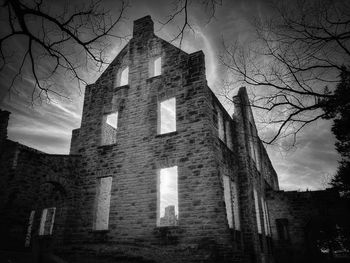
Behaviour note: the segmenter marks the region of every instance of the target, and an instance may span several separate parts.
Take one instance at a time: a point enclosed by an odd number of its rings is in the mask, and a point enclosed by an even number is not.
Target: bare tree
[[[116,31],[116,27],[122,21],[127,5],[124,1],[118,1],[119,6],[119,12],[112,16],[110,12],[103,9],[101,0],[93,0],[88,4],[79,4],[73,1],[59,2],[44,0],[1,0],[0,37],[0,74],[6,75],[10,72],[10,80],[7,86],[9,91],[17,89],[21,80],[26,79],[33,83],[31,91],[32,101],[46,99],[50,99],[50,95],[65,95],[55,82],[55,76],[62,74],[67,74],[76,81],[78,88],[82,84],[86,84],[83,68],[90,66],[96,69],[100,69],[108,63],[105,52],[109,44],[108,37],[114,37],[120,39],[125,39],[122,35]],[[188,29],[192,30],[193,23],[190,18],[191,14],[197,10],[198,6],[206,12],[209,22],[215,15],[217,7],[222,4],[222,0],[203,0],[199,2],[188,0],[176,0],[172,9],[163,25],[167,25],[173,22],[179,25],[173,41],[179,40],[181,46],[185,33]]]
[[[176,21],[179,17],[180,21],[179,22],[178,30],[174,37],[171,41],[172,42],[179,40],[179,45],[181,48],[184,37],[186,31],[189,30],[194,32],[193,26],[192,22],[190,18],[190,8],[194,14],[194,12],[198,12],[198,8],[203,9],[207,15],[207,23],[209,23],[215,16],[218,7],[222,5],[222,0],[203,0],[196,2],[189,0],[177,0],[173,3],[173,7],[165,21],[159,21],[164,26]],[[199,3],[200,7],[197,7]]]
[[[3,0],[1,4],[0,39],[0,74],[14,73],[10,76],[9,90],[16,88],[16,84],[20,79],[25,78],[32,80],[32,102],[36,99],[50,99],[50,95],[56,94],[64,97],[62,91],[52,81],[57,74],[68,74],[76,81],[78,86],[86,83],[82,74],[80,68],[93,62],[94,67],[100,68],[107,63],[104,52],[108,46],[108,37],[124,38],[115,32],[116,25],[123,20],[123,15],[127,5],[124,1],[119,1],[119,12],[113,16],[101,7],[100,1],[93,1],[88,4],[78,4],[73,1],[66,1],[63,5],[61,1],[27,0]]]
[[[339,79],[341,69],[350,70],[350,2],[345,0],[332,1],[328,0],[321,0],[307,1],[301,1],[277,2],[273,4],[274,9],[269,18],[264,18],[255,21],[256,37],[251,43],[242,45],[238,43],[228,45],[224,43],[224,51],[221,57],[221,61],[228,71],[231,79],[227,83],[225,94],[229,99],[233,86],[246,85],[254,89],[254,95],[251,102],[252,106],[263,111],[265,117],[262,121],[269,124],[275,126],[275,132],[263,140],[270,145],[278,139],[287,137],[292,138],[292,144],[295,144],[298,132],[307,125],[325,116],[323,105],[325,101],[333,96],[334,88]]]

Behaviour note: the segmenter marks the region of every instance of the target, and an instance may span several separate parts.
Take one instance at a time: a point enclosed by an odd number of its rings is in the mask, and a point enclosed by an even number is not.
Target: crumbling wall
[[[6,111],[0,109],[0,148],[2,144],[7,138],[7,129],[10,112]]]
[[[212,94],[206,84],[204,56],[202,52],[188,54],[153,35],[153,21],[148,17],[135,21],[133,38],[96,82],[86,88],[82,121],[78,142],[73,148],[82,155],[82,165],[78,185],[80,186],[77,203],[79,213],[75,218],[75,227],[71,241],[75,248],[79,247],[80,251],[94,253],[95,249],[108,251],[113,254],[124,253],[130,256],[140,256],[161,262],[188,262],[192,260],[225,261],[232,260],[234,251],[231,234],[227,227],[225,208],[215,149],[219,146],[213,118],[213,101]],[[159,168],[178,166],[179,225],[172,227],[157,227],[157,172]],[[93,226],[98,179],[106,176],[113,177],[112,183],[108,231],[94,231]],[[159,101],[176,97],[176,132],[157,134]],[[118,110],[118,127],[116,133],[116,143],[109,145],[101,145],[101,129],[103,114]],[[162,59],[162,75],[150,77],[149,61],[160,55]],[[123,67],[129,67],[129,85],[119,86],[114,84],[119,72]],[[68,251],[68,247],[64,255],[69,258]],[[241,258],[237,254],[236,261]],[[119,246],[112,246],[115,242]]]
[[[311,239],[312,235],[318,233],[312,233],[313,231],[320,232],[324,226],[329,227],[349,227],[350,215],[348,205],[345,201],[340,199],[339,195],[334,189],[328,189],[321,191],[308,191],[304,192],[292,191],[268,191],[268,206],[270,213],[272,232],[276,262],[322,262],[320,250]],[[278,221],[280,221],[286,226],[284,235],[279,228]]]
[[[72,134],[70,148],[70,154],[79,154],[79,148],[81,141],[80,143],[80,138],[79,133],[80,129],[79,128],[77,129],[72,130]]]
[[[266,189],[278,189],[278,183],[277,176],[272,166],[268,156],[258,136],[255,124],[254,119],[245,88],[240,88],[239,92],[233,99],[235,106],[235,110],[233,116],[237,146],[236,150],[238,158],[238,174],[240,193],[240,203],[243,204],[241,209],[242,225],[242,231],[245,253],[252,261],[263,262],[273,261],[270,231],[268,225],[268,214],[262,202],[266,200]]]
[[[0,231],[1,233],[0,242],[3,249],[18,250],[24,249],[31,250],[33,242],[38,242],[38,234],[41,215],[44,208],[56,206],[56,219],[52,235],[49,243],[62,243],[65,235],[66,219],[73,200],[74,184],[74,179],[78,170],[76,168],[79,164],[79,157],[60,155],[49,155],[30,148],[10,140],[6,140],[0,152]],[[25,248],[25,240],[28,233],[28,226],[30,215],[35,210],[29,244]]]
[[[14,174],[16,180],[4,181],[4,185],[10,185],[3,199],[6,204],[10,198],[9,192],[21,193],[21,199],[30,200],[24,203],[22,226],[34,209],[41,211],[43,207],[56,207],[56,212],[65,220],[58,223],[62,228],[61,235],[54,237],[60,245],[55,247],[56,252],[69,261],[78,262],[92,261],[96,253],[100,259],[127,257],[139,260],[144,259],[161,262],[271,262],[270,236],[260,200],[266,196],[266,189],[278,189],[277,176],[258,137],[246,92],[243,88],[238,93],[235,115],[231,118],[206,84],[204,52],[186,53],[154,35],[153,20],[148,16],[134,22],[133,37],[95,83],[86,86],[81,128],[73,130],[70,153],[79,155],[62,156],[50,155],[9,146],[0,163],[9,178]],[[159,227],[159,169],[177,166],[178,216],[173,226]],[[159,103],[169,99],[176,99],[176,130],[168,133],[159,134]],[[108,178],[108,195],[100,203],[99,188],[102,178]],[[239,200],[239,208],[226,209],[230,190],[239,194],[230,196]],[[161,75],[154,76],[152,65],[159,57],[161,62]],[[109,114],[117,115],[116,124],[107,125],[106,120]],[[255,203],[260,207],[259,218],[262,223],[258,234]],[[104,215],[103,227],[96,227],[96,216]],[[6,222],[19,215],[15,212],[2,218]],[[13,211],[20,203],[12,202],[8,211]],[[230,223],[229,220],[240,220],[240,226]],[[123,76],[123,85],[121,85],[122,72],[129,72],[128,76]],[[254,199],[254,190],[260,198],[257,203]],[[67,194],[57,195],[57,187]],[[96,213],[101,203],[103,213]],[[38,223],[33,223],[33,229],[38,228]],[[37,186],[35,180],[40,182]]]

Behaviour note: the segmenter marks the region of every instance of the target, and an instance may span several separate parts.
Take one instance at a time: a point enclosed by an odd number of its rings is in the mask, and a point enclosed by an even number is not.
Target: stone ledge
[[[116,87],[113,88],[113,92],[120,91],[118,90],[125,89],[129,89],[130,87],[130,85],[129,84],[125,85]]]
[[[96,230],[92,229],[87,232],[95,234],[100,234],[109,233],[110,231],[110,229],[102,230]]]
[[[112,143],[114,144],[109,144],[97,146],[97,149],[101,149],[105,150],[113,147],[117,145],[119,143]]]
[[[152,83],[154,81],[159,79],[159,81],[162,77],[162,75],[159,75],[151,77],[147,79],[146,78],[146,82],[151,82]]]
[[[158,134],[154,137],[156,138],[160,138],[170,136],[177,135],[178,133],[178,131],[173,131],[175,132],[171,132],[162,134]]]
[[[153,232],[156,237],[159,238],[160,244],[163,245],[173,245],[178,244],[179,240],[178,242],[179,237],[183,231],[179,226],[159,226],[155,227]]]

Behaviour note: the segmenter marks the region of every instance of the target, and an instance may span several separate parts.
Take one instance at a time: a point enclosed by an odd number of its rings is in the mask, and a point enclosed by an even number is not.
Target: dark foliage
[[[339,84],[337,86],[333,96],[323,101],[323,108],[326,114],[325,118],[330,119],[334,119],[334,123],[332,127],[332,131],[336,137],[337,141],[336,144],[336,148],[342,159],[341,160],[336,174],[331,183],[331,184],[348,197],[350,190],[350,71],[344,67],[343,67],[341,71]]]
[[[221,57],[221,62],[227,69],[232,80],[225,87],[224,94],[230,99],[232,89],[242,85],[250,87],[255,96],[252,96],[251,106],[264,112],[259,121],[273,128],[270,133],[266,135],[264,142],[270,145],[279,139],[289,138],[292,147],[296,142],[297,134],[306,126],[325,117],[322,101],[332,100],[334,88],[338,81],[338,77],[343,65],[349,66],[350,50],[350,8],[349,1],[339,0],[334,1],[326,0],[311,0],[309,1],[275,1],[271,7],[274,15],[257,19],[254,23],[254,27],[257,33],[250,43],[236,43],[230,44],[224,43],[224,51]],[[327,85],[330,89],[324,89]]]

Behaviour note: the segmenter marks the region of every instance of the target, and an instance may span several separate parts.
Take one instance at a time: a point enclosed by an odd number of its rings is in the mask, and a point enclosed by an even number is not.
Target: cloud
[[[280,186],[282,189],[289,190],[302,189],[300,190],[310,189],[314,190],[328,187],[325,184],[325,180],[335,173],[336,167],[337,167],[338,155],[334,149],[335,138],[330,132],[331,121],[322,120],[315,124],[309,127],[300,133],[299,138],[299,142],[297,148],[289,152],[278,152],[274,149],[268,148],[268,152],[279,177]]]
[[[12,128],[8,130],[11,134],[11,137],[15,137],[18,142],[25,144],[25,145],[48,153],[63,154],[67,154],[70,146],[70,134],[63,133],[54,129],[46,128],[48,129],[19,129]]]
[[[45,152],[52,153],[58,153],[67,154],[69,151],[71,133],[72,129],[78,128],[80,124],[82,108],[82,102],[81,97],[77,94],[74,95],[75,104],[71,100],[58,99],[49,103],[44,102],[39,106],[32,106],[26,95],[22,93],[18,93],[6,98],[2,101],[1,108],[11,112],[8,129],[9,139],[13,140]]]
[[[175,213],[177,216],[178,212],[178,185],[177,180],[178,182],[177,166],[173,167],[167,168],[160,170],[160,186],[159,184],[160,190],[160,217],[164,216],[164,212],[166,207],[170,205],[174,205],[175,207]]]
[[[0,86],[1,107],[12,112],[9,125],[9,138],[27,145],[49,153],[68,153],[71,130],[79,127],[82,113],[84,88],[80,91],[76,83],[68,75],[62,74],[55,79],[55,85],[68,96],[71,100],[55,97],[51,103],[44,102],[40,105],[32,106],[30,100],[32,79],[24,78],[20,84],[20,92],[12,94],[11,99],[7,94],[6,85],[9,81],[8,75],[15,73],[13,65],[6,72],[2,72]],[[214,91],[219,92],[220,80],[225,74],[218,62],[217,56],[222,46],[222,38],[233,44],[237,40],[248,41],[252,30],[250,22],[255,15],[269,14],[269,7],[261,0],[234,0],[224,1],[223,6],[217,10],[216,17],[208,25],[204,13],[197,9],[191,13],[191,21],[194,22],[195,34],[187,33],[182,47],[189,53],[203,49],[206,59],[207,78],[209,85]],[[290,190],[299,189],[318,189],[323,187],[321,179],[329,174],[333,174],[336,170],[338,157],[334,149],[334,138],[330,131],[330,122],[320,121],[317,125],[311,126],[300,134],[298,148],[293,151],[287,152],[277,148],[267,147],[270,157],[279,176],[281,188]],[[120,25],[119,32],[130,34],[132,27],[133,20],[150,14],[155,22],[156,34],[168,41],[172,39],[178,30],[177,23],[161,27],[158,21],[164,21],[171,10],[171,5],[161,4],[156,1],[136,1],[128,11],[129,20]],[[93,83],[101,73],[87,69],[82,73],[89,83]],[[109,60],[111,61],[124,46],[118,42],[111,44]],[[106,2],[113,12],[117,13],[115,2],[111,0]],[[16,42],[14,48],[20,51],[24,48],[20,42]],[[231,104],[225,104],[226,108],[232,113]],[[45,63],[43,69],[50,69],[49,64]]]

